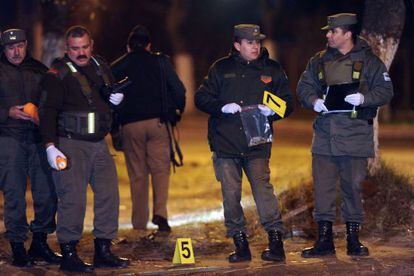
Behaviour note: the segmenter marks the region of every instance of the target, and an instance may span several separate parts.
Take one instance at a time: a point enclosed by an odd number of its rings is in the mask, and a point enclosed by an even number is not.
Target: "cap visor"
[[[321,30],[326,30],[333,29],[333,27],[331,26],[327,25],[323,27],[322,26]]]

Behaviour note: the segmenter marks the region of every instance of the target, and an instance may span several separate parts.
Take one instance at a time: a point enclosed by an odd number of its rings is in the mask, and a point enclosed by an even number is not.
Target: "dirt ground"
[[[113,252],[132,259],[131,267],[122,270],[98,269],[94,272],[98,275],[161,275],[200,274],[214,275],[218,274],[243,275],[251,274],[266,275],[344,275],[348,274],[367,275],[414,275],[414,241],[412,227],[399,227],[387,232],[363,231],[363,241],[369,248],[371,253],[369,257],[357,258],[347,256],[343,225],[339,222],[335,227],[337,253],[335,257],[311,259],[301,259],[300,252],[303,247],[311,246],[313,241],[308,239],[309,235],[301,226],[304,220],[311,221],[311,213],[299,211],[302,217],[295,221],[296,213],[288,212],[288,206],[281,203],[286,224],[285,247],[287,259],[285,263],[268,263],[261,260],[260,255],[267,245],[267,238],[258,222],[248,183],[243,183],[243,204],[249,224],[250,241],[253,258],[252,262],[240,264],[229,264],[226,259],[229,252],[233,250],[232,240],[226,238],[222,218],[220,186],[215,179],[211,163],[211,157],[206,140],[206,116],[194,119],[185,118],[180,127],[181,144],[185,155],[185,166],[172,175],[168,209],[173,232],[169,235],[161,235],[153,231],[153,225],[149,224],[149,231],[137,231],[131,229],[130,221],[131,207],[128,180],[123,155],[113,151],[117,166],[120,182],[121,205],[120,210],[120,228],[119,239],[114,242]],[[311,180],[310,163],[310,146],[312,135],[311,122],[292,118],[276,124],[276,128],[271,163],[272,176],[271,180],[278,195],[295,187],[299,189]],[[383,160],[413,181],[414,178],[414,127],[410,125],[391,125],[380,127],[380,142]],[[30,269],[19,269],[10,265],[10,248],[2,233],[0,239],[0,275],[61,275],[57,266],[40,265]],[[173,265],[172,260],[176,239],[181,237],[191,238],[194,250],[195,265]],[[85,220],[85,234],[78,247],[80,255],[90,262],[93,257],[92,217],[93,197],[89,192],[87,216]],[[52,234],[49,238],[51,246],[57,250],[56,237]],[[414,215],[414,205],[411,199],[408,205],[409,212]],[[33,217],[32,209],[28,207],[28,218]],[[31,198],[28,192],[27,200],[31,206]],[[4,228],[0,226],[0,231],[4,233]]]

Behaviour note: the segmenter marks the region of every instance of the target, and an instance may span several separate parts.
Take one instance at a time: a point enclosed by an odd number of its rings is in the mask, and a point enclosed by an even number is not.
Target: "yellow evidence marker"
[[[286,109],[286,103],[284,100],[277,96],[267,91],[264,91],[263,102],[263,104],[267,106],[272,110],[278,115],[282,118],[284,118],[285,113]]]
[[[175,248],[174,255],[172,260],[173,264],[194,264],[195,262],[194,254],[192,244],[191,242],[191,238],[177,238]]]

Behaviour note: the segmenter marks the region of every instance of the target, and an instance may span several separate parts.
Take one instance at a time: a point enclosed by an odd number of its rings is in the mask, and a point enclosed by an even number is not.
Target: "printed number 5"
[[[188,246],[188,241],[183,241],[181,244],[181,252],[182,250],[181,255],[185,258],[189,258],[191,256],[191,252]]]

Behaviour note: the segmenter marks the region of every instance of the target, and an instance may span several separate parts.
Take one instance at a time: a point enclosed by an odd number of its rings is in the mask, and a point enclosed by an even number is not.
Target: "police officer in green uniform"
[[[94,267],[126,267],[130,261],[113,255],[110,250],[111,240],[117,236],[119,209],[119,194],[115,164],[104,138],[109,131],[111,123],[111,112],[110,105],[116,106],[120,104],[123,98],[123,93],[102,94],[103,89],[111,86],[112,78],[108,65],[100,57],[92,56],[93,42],[87,29],[81,26],[73,26],[66,32],[66,55],[53,63],[43,82],[43,92],[40,110],[40,128],[46,147],[48,162],[53,169],[53,173],[58,199],[57,224],[57,236],[61,249],[63,257],[60,269],[65,271],[86,272],[92,272],[93,268],[90,264],[84,263],[78,256],[76,252],[76,246],[82,235],[86,206],[86,198],[87,184],[90,183],[94,196],[94,226],[93,233],[95,241]],[[59,158],[67,158],[67,167],[60,163]]]
[[[33,265],[33,259],[40,259],[50,263],[60,263],[61,258],[50,249],[47,243],[47,235],[55,231],[56,226],[55,219],[57,200],[52,178],[48,168],[46,155],[43,149],[38,127],[38,120],[36,116],[30,116],[24,106],[28,103],[38,105],[40,94],[40,82],[47,71],[47,67],[29,55],[25,31],[20,29],[10,29],[3,32],[1,39],[1,44],[4,48],[0,56],[0,187],[4,196],[4,210],[5,238],[9,240],[12,248],[13,258],[12,265],[22,267],[29,267]],[[33,201],[34,213],[34,218],[28,226],[26,214],[26,202],[25,197],[28,177],[29,178]],[[24,245],[29,229],[33,234],[33,239],[29,251],[26,252]]]
[[[358,27],[356,14],[342,13],[328,17],[328,24],[321,29],[327,31],[327,48],[311,58],[298,83],[297,94],[302,105],[313,110],[318,113],[313,125],[314,131],[312,147],[312,166],[315,202],[314,217],[318,224],[318,238],[313,247],[304,249],[301,256],[307,258],[335,254],[332,231],[332,224],[335,220],[336,183],[339,176],[342,199],[341,212],[347,230],[347,255],[369,256],[368,248],[362,245],[359,240],[358,234],[364,218],[364,212],[361,197],[361,182],[365,179],[367,168],[367,157],[374,157],[373,126],[373,120],[376,115],[379,106],[389,103],[393,95],[393,87],[386,68],[379,58],[374,54],[365,40],[358,36]]]
[[[239,262],[251,260],[251,254],[246,235],[246,225],[241,202],[241,195],[242,175],[244,171],[250,183],[262,226],[268,232],[269,248],[262,252],[261,258],[266,261],[284,261],[285,255],[282,239],[283,228],[281,216],[273,186],[270,182],[270,175],[269,160],[271,152],[271,142],[261,144],[249,147],[241,117],[242,109],[248,106],[256,106],[270,124],[275,121],[287,117],[293,110],[293,100],[289,87],[287,78],[280,64],[270,58],[266,49],[260,45],[265,36],[260,31],[259,26],[251,24],[239,24],[234,27],[234,43],[229,55],[216,61],[210,69],[209,73],[195,94],[195,104],[201,110],[209,114],[208,138],[213,157],[213,163],[217,180],[221,182],[225,223],[227,230],[227,235],[233,238],[236,250],[229,255],[229,262]],[[265,90],[281,98],[286,104],[286,110],[284,115],[278,115],[268,107],[262,104]]]

